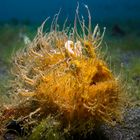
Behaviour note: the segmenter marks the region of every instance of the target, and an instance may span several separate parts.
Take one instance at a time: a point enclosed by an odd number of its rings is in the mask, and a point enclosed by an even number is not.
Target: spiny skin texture
[[[12,71],[14,75],[14,92],[22,98],[30,100],[35,100],[37,103],[36,108],[40,108],[41,111],[37,113],[46,114],[60,114],[60,119],[65,127],[69,127],[70,129],[75,128],[73,131],[90,131],[94,126],[98,122],[106,122],[110,124],[114,124],[114,120],[120,120],[122,114],[123,100],[122,95],[123,95],[119,80],[117,80],[105,62],[97,53],[98,48],[102,40],[98,26],[95,27],[94,31],[91,30],[91,24],[89,20],[89,28],[85,27],[83,22],[79,21],[82,29],[82,35],[80,36],[76,28],[68,33],[66,28],[59,32],[56,25],[55,26],[56,28],[45,34],[43,34],[43,25],[39,28],[37,36],[35,38],[25,49],[18,51],[16,55],[13,59],[13,67]],[[33,105],[28,107],[33,108]],[[86,125],[89,125],[88,129]]]

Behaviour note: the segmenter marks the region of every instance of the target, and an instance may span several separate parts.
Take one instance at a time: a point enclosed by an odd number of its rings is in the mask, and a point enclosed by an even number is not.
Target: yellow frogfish
[[[65,127],[68,127],[79,131],[86,130],[94,128],[97,122],[101,122],[110,124],[114,124],[116,121],[121,120],[122,116],[123,104],[123,91],[121,83],[118,77],[115,76],[109,67],[100,54],[99,50],[104,34],[104,30],[101,35],[98,25],[93,30],[91,24],[91,19],[89,13],[89,22],[87,27],[83,19],[81,22],[77,13],[74,24],[74,28],[67,28],[64,23],[62,31],[57,24],[57,15],[52,24],[49,32],[43,34],[43,28],[45,21],[42,25],[38,30],[37,34],[33,41],[27,45],[24,49],[18,51],[13,59],[13,67],[12,71],[14,75],[14,92],[22,98],[30,100],[35,100],[37,103],[36,108],[40,108],[40,114],[44,114],[44,117],[47,114],[60,114],[59,117]],[[78,24],[81,27],[80,32],[77,28]]]

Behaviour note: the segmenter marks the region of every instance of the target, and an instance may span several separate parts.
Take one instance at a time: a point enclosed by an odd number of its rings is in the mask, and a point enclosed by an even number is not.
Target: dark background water
[[[32,22],[39,22],[43,21],[46,17],[51,16],[52,18],[54,14],[58,12],[61,7],[60,21],[63,21],[67,16],[69,19],[69,21],[73,20],[76,7],[77,7],[77,2],[81,3],[80,4],[80,13],[84,15],[86,17],[87,12],[84,7],[84,4],[88,4],[93,20],[102,21],[119,21],[117,20],[124,21],[131,20],[135,21],[136,20],[140,20],[140,0],[78,0],[80,1],[74,0],[0,0],[0,21],[5,21],[15,18],[13,19],[24,20],[28,20]]]

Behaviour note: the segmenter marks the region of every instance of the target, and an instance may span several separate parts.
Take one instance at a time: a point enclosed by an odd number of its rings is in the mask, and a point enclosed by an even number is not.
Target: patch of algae
[[[43,139],[56,140],[64,140],[64,138],[61,134],[59,128],[59,123],[56,121],[55,121],[53,117],[49,116],[45,119],[43,120],[42,120],[40,124],[36,127],[33,129],[32,133],[29,137],[28,139],[31,140],[39,140]]]
[[[43,33],[43,28],[45,21],[38,30],[38,33],[32,42],[27,45],[24,49],[18,51],[13,58],[13,66],[12,70],[13,78],[12,84],[13,90],[14,102],[20,102],[13,106],[16,108],[13,112],[14,115],[9,115],[9,119],[13,118],[13,116],[18,120],[22,120],[23,124],[32,130],[32,133],[39,137],[38,133],[33,133],[40,129],[44,131],[44,128],[42,127],[40,122],[50,114],[60,122],[62,131],[66,132],[77,133],[86,135],[88,133],[93,131],[95,125],[99,123],[107,123],[110,125],[114,125],[116,121],[121,121],[124,107],[124,92],[119,78],[114,76],[114,75],[100,55],[98,51],[104,35],[104,31],[101,35],[98,25],[92,31],[91,24],[91,17],[88,8],[87,8],[89,19],[88,27],[86,27],[84,19],[80,20],[78,13],[78,8],[77,8],[75,17],[74,28],[70,30],[64,26],[62,30],[59,30],[59,26],[57,24],[58,14],[55,16],[51,26],[50,32],[46,33]],[[79,35],[77,28],[77,21],[80,25],[82,33]],[[33,128],[38,124],[35,123],[40,123],[34,130]]]

